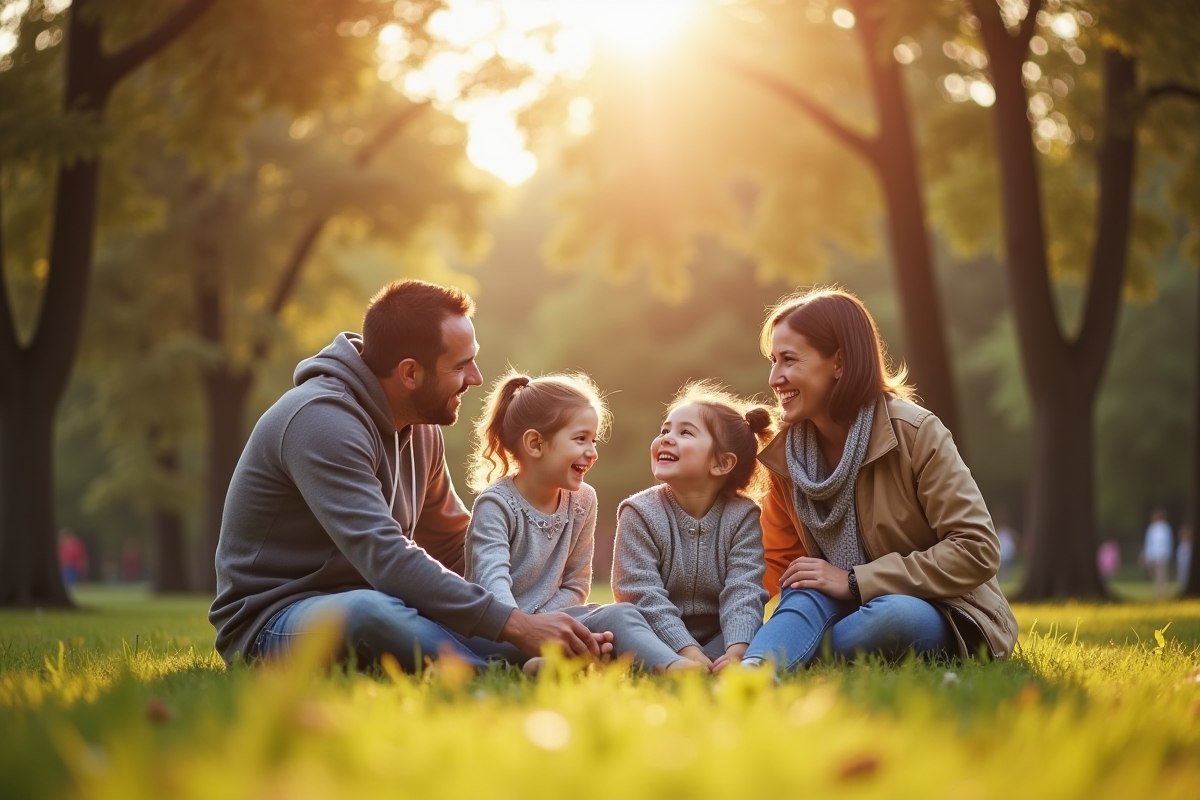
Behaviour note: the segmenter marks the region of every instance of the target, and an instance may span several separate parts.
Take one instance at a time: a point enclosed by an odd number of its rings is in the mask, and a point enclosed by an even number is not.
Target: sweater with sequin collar
[[[526,613],[548,612],[585,604],[590,591],[597,503],[594,489],[585,483],[576,491],[561,490],[558,508],[550,515],[536,509],[523,497],[509,476],[492,483],[475,501],[465,543],[465,578],[491,591],[501,600],[513,604]]]

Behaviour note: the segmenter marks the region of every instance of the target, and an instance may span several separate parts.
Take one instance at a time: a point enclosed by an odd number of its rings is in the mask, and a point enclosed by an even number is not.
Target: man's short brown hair
[[[389,373],[404,359],[412,358],[427,369],[434,369],[438,358],[444,351],[442,325],[446,318],[456,315],[471,317],[475,308],[474,301],[461,290],[418,280],[393,281],[376,293],[368,305],[362,325],[363,347],[362,358],[375,375],[383,377]]]

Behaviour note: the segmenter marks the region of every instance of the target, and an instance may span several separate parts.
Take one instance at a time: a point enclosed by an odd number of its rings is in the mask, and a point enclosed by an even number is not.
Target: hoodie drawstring
[[[400,458],[399,431],[394,432],[394,469],[392,490],[388,508],[394,513],[394,504],[397,496],[400,476],[399,456]],[[410,454],[410,464],[411,490],[410,499],[415,505],[416,487],[415,460],[415,452],[411,438],[404,443]],[[402,534],[411,540],[415,535],[415,528],[417,516],[415,507],[410,511],[412,518],[409,532],[402,530]]]

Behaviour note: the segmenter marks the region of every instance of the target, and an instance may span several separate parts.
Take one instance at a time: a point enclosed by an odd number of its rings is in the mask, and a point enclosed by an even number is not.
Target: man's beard
[[[421,423],[447,426],[455,424],[458,416],[457,409],[450,409],[449,400],[460,392],[452,391],[445,394],[439,394],[436,382],[429,380],[413,393],[412,400],[414,409]]]

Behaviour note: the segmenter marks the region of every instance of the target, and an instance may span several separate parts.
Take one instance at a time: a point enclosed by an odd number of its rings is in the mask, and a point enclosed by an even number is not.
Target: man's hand
[[[732,664],[739,663],[748,647],[748,643],[736,643],[729,646],[725,652],[713,662],[712,669],[712,673],[717,673],[726,667]]]
[[[679,650],[677,654],[689,660],[700,664],[707,669],[711,671],[713,666],[712,662],[704,653],[701,648],[695,645],[689,645]]]
[[[601,654],[602,644],[589,630],[576,620],[564,613],[525,614],[519,610],[513,610],[500,633],[499,640],[511,643],[527,654],[533,656],[540,655],[544,646],[553,644],[559,646],[567,657],[587,656],[598,658]]]
[[[780,578],[780,588],[805,589],[815,589],[833,599],[844,600],[852,599],[848,583],[848,571],[839,569],[823,559],[805,556],[795,559]]]

